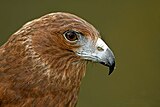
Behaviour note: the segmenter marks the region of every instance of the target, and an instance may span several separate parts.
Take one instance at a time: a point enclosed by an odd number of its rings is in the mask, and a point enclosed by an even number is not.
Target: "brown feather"
[[[75,49],[79,48],[81,46],[71,44],[66,41],[62,36],[63,32],[69,29],[74,29],[81,32],[86,35],[90,36],[94,40],[98,37],[94,36],[98,33],[94,27],[82,19],[74,15],[66,13],[53,13],[44,16],[38,19],[32,21],[28,23],[10,37],[10,38],[4,45],[0,47],[0,107],[7,107],[32,107],[30,106],[39,107],[74,107],[77,103],[79,88],[80,88],[81,80],[85,73],[86,67],[86,61],[83,60],[78,56],[73,53]],[[67,51],[71,49],[73,51]]]

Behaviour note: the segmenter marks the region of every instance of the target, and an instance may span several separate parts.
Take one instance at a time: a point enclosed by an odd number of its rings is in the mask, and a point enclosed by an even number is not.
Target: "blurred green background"
[[[113,51],[116,57],[116,69],[112,75],[108,77],[108,69],[100,64],[89,64],[86,75],[82,83],[77,107],[160,107],[160,1],[158,0],[80,0],[42,0],[44,1],[36,0],[0,0],[0,45],[6,42],[10,35],[15,32],[23,25],[27,22],[34,19],[51,12],[62,11],[73,13],[83,18],[95,26],[100,32],[102,37],[109,45]]]

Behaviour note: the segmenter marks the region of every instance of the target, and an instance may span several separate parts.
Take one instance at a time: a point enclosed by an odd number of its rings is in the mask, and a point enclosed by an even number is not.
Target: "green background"
[[[116,57],[116,69],[112,75],[108,77],[108,69],[100,64],[89,64],[88,66],[86,75],[82,82],[81,89],[79,95],[79,99],[77,107],[160,107],[160,0],[150,0],[40,0],[0,0],[0,45],[6,42],[10,35],[15,32],[23,25],[27,22],[34,19],[51,12],[62,11],[73,13],[83,18],[92,24],[98,29],[101,34],[102,38],[107,42],[113,51]]]

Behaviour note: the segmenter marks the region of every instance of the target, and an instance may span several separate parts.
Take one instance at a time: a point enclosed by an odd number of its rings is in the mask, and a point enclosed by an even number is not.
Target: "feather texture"
[[[80,46],[70,44],[65,41],[62,35],[65,30],[72,29],[76,29],[86,34],[95,33],[91,30],[96,30],[86,22],[76,16],[70,14],[62,13],[53,13],[44,16],[38,19],[32,21],[23,26],[21,29],[11,36],[9,40],[0,48],[0,104],[2,107],[5,106],[28,107],[32,106],[39,107],[75,107],[78,97],[78,93],[82,77],[84,76],[86,67],[86,63],[83,59],[82,61],[79,56],[77,56],[72,52]],[[67,51],[71,49],[73,51]],[[94,36],[93,34],[90,35]]]
[[[84,77],[86,69],[86,63],[87,61],[80,56],[75,53],[82,45],[83,40],[79,40],[79,43],[71,43],[65,40],[64,36],[64,32],[71,29],[80,32],[86,40],[90,39],[94,45],[99,37],[99,33],[97,31],[93,26],[82,19],[74,15],[67,13],[63,13],[59,12],[57,13],[52,13],[44,16],[40,18],[27,23],[22,28],[12,35],[9,39],[4,45],[0,47],[0,106],[3,107],[65,107],[73,107],[76,105],[78,98],[78,93],[80,88],[81,80]]]

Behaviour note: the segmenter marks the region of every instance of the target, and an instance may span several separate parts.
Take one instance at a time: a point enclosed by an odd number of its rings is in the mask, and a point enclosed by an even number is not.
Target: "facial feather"
[[[0,92],[0,106],[15,106],[19,107],[26,106],[47,107],[45,106],[64,107],[73,107],[76,105],[78,98],[78,94],[82,78],[84,77],[86,70],[87,59],[92,60],[105,64],[109,64],[113,69],[115,64],[114,59],[113,53],[107,48],[107,50],[101,51],[98,50],[97,46],[101,47],[99,48],[107,47],[100,38],[98,31],[90,24],[77,16],[68,13],[59,12],[53,13],[43,16],[42,17],[29,22],[22,27],[22,28],[12,35],[9,39],[4,45],[0,47],[0,85],[1,83]],[[104,62],[100,62],[97,55],[102,56]],[[98,39],[102,43],[97,43]],[[91,55],[94,54],[94,59]],[[68,33],[66,36],[66,30]],[[98,45],[103,44],[103,46]]]

